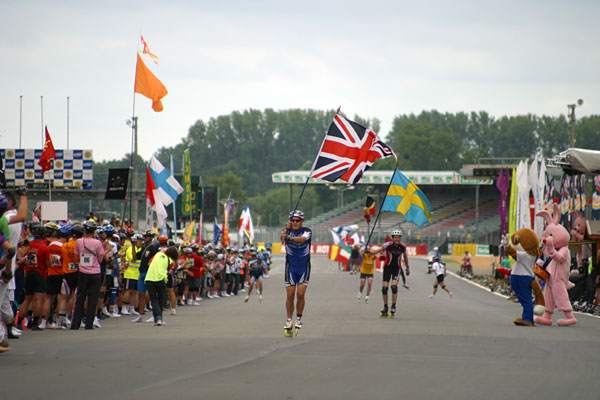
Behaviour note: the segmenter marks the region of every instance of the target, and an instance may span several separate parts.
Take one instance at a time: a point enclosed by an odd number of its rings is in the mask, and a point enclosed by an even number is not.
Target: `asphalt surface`
[[[337,264],[322,257],[313,257],[313,268],[303,320],[304,326],[298,337],[284,338],[282,327],[285,320],[282,260],[275,260],[271,278],[266,280],[263,303],[254,294],[246,304],[241,296],[202,301],[199,306],[180,307],[176,316],[165,316],[167,326],[155,327],[152,323],[132,324],[129,316],[104,320],[102,328],[91,331],[67,331],[25,332],[20,340],[11,340],[12,351],[0,355],[0,399],[198,399],[445,399],[600,398],[597,380],[600,361],[600,319],[578,314],[579,323],[571,327],[516,327],[511,321],[521,314],[520,306],[455,277],[447,276],[447,283],[455,295],[451,300],[443,290],[433,299],[429,298],[434,278],[426,273],[426,263],[419,259],[411,259],[410,291],[400,287],[396,319],[378,318],[382,303],[380,292],[381,274],[375,274],[374,288],[369,304],[357,301],[358,277],[337,270]]]

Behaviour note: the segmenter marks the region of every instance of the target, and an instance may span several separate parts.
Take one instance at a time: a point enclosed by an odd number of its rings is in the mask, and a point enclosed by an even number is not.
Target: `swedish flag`
[[[381,211],[389,211],[402,213],[407,221],[411,222],[420,227],[431,221],[431,214],[429,201],[423,192],[403,174],[399,170],[395,170],[392,180],[384,201]]]

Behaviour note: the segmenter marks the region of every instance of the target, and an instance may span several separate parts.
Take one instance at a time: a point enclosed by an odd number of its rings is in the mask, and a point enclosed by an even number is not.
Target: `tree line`
[[[288,185],[277,185],[271,182],[271,173],[292,170],[309,170],[312,164],[334,115],[334,110],[291,109],[287,110],[259,110],[249,109],[211,118],[207,121],[198,120],[190,127],[186,137],[173,147],[162,147],[155,155],[167,168],[172,154],[176,171],[181,168],[184,149],[190,148],[192,175],[201,175],[204,185],[219,186],[222,198],[230,194],[240,205],[239,210],[248,202],[255,218],[260,218],[260,224],[280,225],[285,220],[290,207],[290,190]],[[472,164],[486,158],[532,158],[536,155],[550,157],[568,148],[570,141],[570,122],[565,115],[553,116],[520,115],[495,118],[484,111],[467,113],[442,113],[432,110],[414,114],[403,114],[395,117],[389,132],[380,132],[381,120],[356,115],[347,117],[371,129],[397,153],[400,170],[458,170],[465,164]],[[321,186],[317,187],[309,185],[302,199],[301,207],[309,217],[336,207],[336,192]],[[600,150],[600,115],[578,118],[575,129],[576,147]],[[123,159],[95,163],[94,172],[104,172],[113,167],[129,167],[131,155],[126,155]],[[373,169],[381,170],[393,169],[394,161],[389,158],[375,162]],[[364,189],[359,188],[344,193],[344,198],[350,201],[364,196]],[[301,187],[293,188],[293,203],[297,200]],[[140,162],[138,173],[144,174],[145,166]],[[101,183],[97,178],[93,185],[98,188]]]

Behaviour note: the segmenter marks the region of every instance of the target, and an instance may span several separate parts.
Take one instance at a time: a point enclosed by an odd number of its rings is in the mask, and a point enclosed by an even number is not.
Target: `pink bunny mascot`
[[[546,310],[542,317],[535,316],[534,321],[539,324],[546,325],[552,325],[552,316],[555,306],[565,314],[565,319],[559,319],[556,323],[560,326],[568,326],[576,324],[577,322],[572,313],[572,307],[568,296],[567,287],[569,283],[570,267],[570,254],[568,249],[568,245],[570,238],[569,232],[559,223],[561,216],[560,208],[557,204],[553,204],[553,211],[552,215],[546,210],[540,211],[535,215],[545,218],[547,225],[541,239],[543,254],[547,257],[553,258],[547,268],[550,275],[546,282],[544,290],[544,295]]]

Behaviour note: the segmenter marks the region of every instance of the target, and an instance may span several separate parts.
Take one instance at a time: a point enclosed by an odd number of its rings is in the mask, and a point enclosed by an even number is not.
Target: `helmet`
[[[163,235],[160,235],[158,238],[159,245],[160,244],[166,244],[168,243],[168,239],[167,236]]]
[[[168,240],[168,246],[174,246],[176,245],[175,241],[171,240]]]
[[[72,226],[69,224],[67,224],[63,226],[59,229],[60,233],[66,236],[68,236],[71,234]]]
[[[393,237],[394,236],[402,236],[402,231],[400,230],[393,230],[390,235]]]
[[[105,231],[105,230],[104,226],[100,225],[102,226],[98,226],[96,230],[96,233],[101,234],[99,233],[104,233]]]
[[[300,218],[298,219],[304,220],[304,213],[301,211],[297,209],[289,213],[290,220],[295,217]]]
[[[8,207],[8,202],[5,196],[1,194],[0,195],[0,210],[6,210]]]
[[[45,227],[38,222],[31,222],[29,225],[29,229],[31,233],[34,237],[41,238],[45,236],[46,231]]]
[[[83,224],[83,226],[84,232],[89,233],[96,231],[97,227],[96,223],[95,222],[90,220],[86,220]]]
[[[44,223],[44,227],[49,230],[56,231],[59,229],[58,225],[56,223],[52,222],[49,222],[45,224]]]
[[[84,230],[82,225],[78,223],[72,225],[71,230],[72,235],[76,237],[77,238],[79,238],[83,236]]]
[[[218,254],[217,257],[218,260],[223,260],[224,256],[223,254]]]
[[[132,240],[136,241],[144,239],[142,238],[144,237],[140,234],[135,234],[132,236]]]
[[[104,226],[104,232],[109,233],[107,234],[112,234],[110,233],[114,232],[114,227],[112,225],[108,224],[109,225]]]
[[[155,232],[151,229],[147,229],[144,233],[143,236],[146,237],[152,237],[152,239],[155,235]]]
[[[257,257],[258,260],[263,260],[264,258],[263,254],[261,253],[262,254],[258,254]]]
[[[439,249],[437,246],[433,248],[433,251],[437,251],[435,252],[439,251]]]

